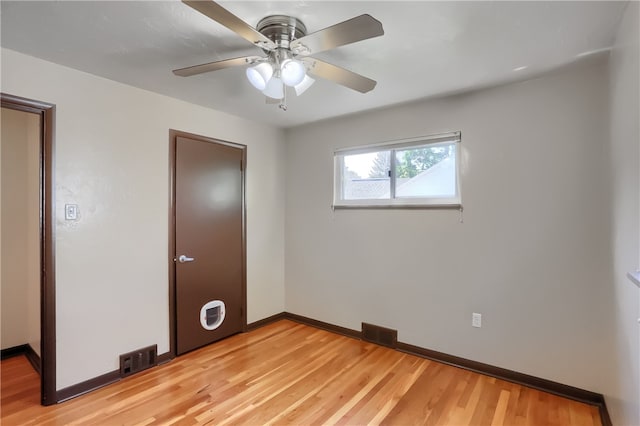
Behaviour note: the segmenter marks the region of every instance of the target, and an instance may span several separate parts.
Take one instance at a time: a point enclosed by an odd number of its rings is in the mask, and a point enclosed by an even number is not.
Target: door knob
[[[195,260],[194,258],[188,257],[185,255],[180,255],[178,259],[179,262],[182,263],[191,262]]]

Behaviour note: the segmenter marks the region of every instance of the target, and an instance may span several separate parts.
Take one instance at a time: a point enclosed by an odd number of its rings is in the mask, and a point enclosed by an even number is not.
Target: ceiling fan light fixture
[[[282,62],[280,70],[282,81],[288,86],[292,87],[296,86],[302,82],[306,76],[306,69],[304,65],[301,61],[294,59],[287,59]]]
[[[268,97],[274,99],[280,99],[284,98],[284,86],[281,78],[276,76],[270,79],[262,93]]]
[[[262,62],[254,66],[247,68],[246,73],[247,77],[249,81],[255,88],[259,90],[263,90],[267,87],[269,82],[272,78],[273,74],[273,68],[271,64],[267,62]]]
[[[216,61],[173,70],[174,75],[186,77],[237,66],[248,66],[245,70],[247,78],[253,86],[267,96],[268,103],[279,103],[280,109],[286,110],[286,87],[292,87],[297,95],[301,95],[316,81],[307,75],[308,68],[315,77],[326,79],[361,93],[367,93],[377,85],[375,81],[361,75],[312,57],[310,55],[383,35],[384,31],[381,23],[370,15],[363,14],[307,35],[306,26],[297,18],[286,15],[270,15],[260,20],[255,28],[225,9],[214,0],[195,1],[191,0],[181,0],[188,6],[237,34],[253,45],[261,49],[266,56],[246,56]]]
[[[315,81],[316,80],[312,78],[305,74],[305,75],[302,81],[298,84],[294,86],[294,90],[295,90],[297,96],[299,96],[303,94]]]

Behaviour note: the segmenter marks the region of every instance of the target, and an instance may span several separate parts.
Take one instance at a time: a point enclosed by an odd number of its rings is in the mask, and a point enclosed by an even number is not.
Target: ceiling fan
[[[305,25],[297,18],[285,15],[271,15],[260,20],[255,29],[212,0],[181,0],[187,5],[231,30],[261,49],[266,56],[245,56],[197,65],[174,70],[174,75],[186,77],[236,66],[250,65],[246,70],[247,77],[251,84],[266,95],[268,103],[279,103],[281,109],[286,110],[286,87],[292,87],[298,96],[311,86],[315,80],[307,74],[329,80],[362,93],[372,90],[376,85],[376,81],[335,65],[311,57],[310,55],[360,41],[384,35],[382,24],[368,14],[364,14],[312,33],[308,34]]]

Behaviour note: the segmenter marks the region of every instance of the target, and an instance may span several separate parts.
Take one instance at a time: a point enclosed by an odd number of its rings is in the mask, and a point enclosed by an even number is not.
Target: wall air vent
[[[366,341],[378,344],[384,346],[392,348],[397,348],[397,330],[390,329],[375,325],[366,323],[362,323],[362,339]]]
[[[147,347],[134,351],[120,355],[120,377],[125,377],[157,365],[157,345]]]

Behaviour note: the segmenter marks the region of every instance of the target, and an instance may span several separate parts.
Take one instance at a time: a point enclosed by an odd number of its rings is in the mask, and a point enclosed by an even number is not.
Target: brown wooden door
[[[176,257],[175,280],[176,352],[180,354],[205,345],[243,330],[245,297],[244,229],[243,162],[244,152],[242,148],[220,143],[177,136],[175,157],[175,237]],[[224,301],[224,321],[214,330],[207,330],[201,322],[201,310],[208,301]],[[208,324],[213,325],[220,311],[216,311]],[[211,308],[206,312],[214,312]]]

